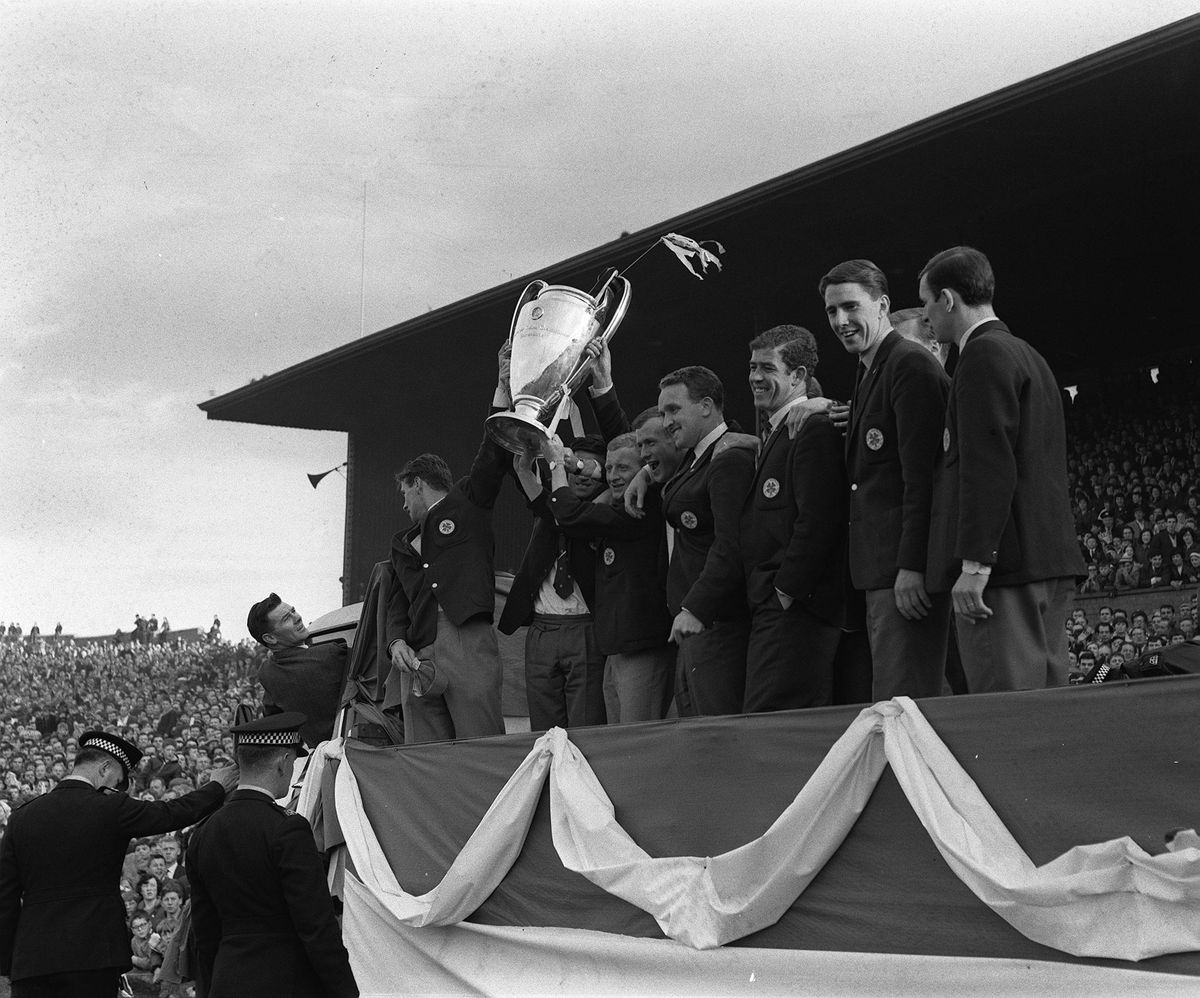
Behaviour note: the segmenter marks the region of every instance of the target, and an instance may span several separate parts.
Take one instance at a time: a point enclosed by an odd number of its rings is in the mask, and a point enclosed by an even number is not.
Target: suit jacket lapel
[[[758,455],[756,463],[756,469],[761,469],[766,463],[768,456],[773,449],[778,445],[778,441],[782,438],[786,441],[787,437],[787,433],[786,420],[782,420],[779,424],[770,434],[760,449]]]
[[[845,445],[846,455],[850,454],[860,417],[867,407],[870,396],[878,387],[881,374],[887,359],[901,337],[897,331],[893,330],[885,335],[877,350],[870,369],[864,375],[858,387],[858,392],[851,409],[850,422],[847,429]]]

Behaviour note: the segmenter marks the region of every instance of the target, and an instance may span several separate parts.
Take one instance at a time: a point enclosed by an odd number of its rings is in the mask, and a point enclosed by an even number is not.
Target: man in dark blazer
[[[529,542],[516,574],[499,621],[499,630],[507,635],[526,625],[525,676],[531,730],[601,724],[606,720],[603,692],[604,656],[597,645],[594,629],[595,603],[595,555],[590,538],[571,536],[559,527],[550,508],[550,493],[539,480],[517,472],[535,519]],[[597,471],[603,465],[607,441],[628,430],[629,425],[612,382],[610,353],[605,345],[596,352],[588,394],[601,434],[584,436],[572,441],[574,467],[565,469],[572,489],[579,498],[590,501],[604,489],[603,479],[589,475],[581,462],[594,462]]]
[[[886,275],[869,260],[857,259],[838,264],[818,283],[830,326],[847,352],[859,358],[845,441],[850,506],[848,556],[850,576],[855,589],[863,592],[872,663],[872,698],[878,701],[896,696],[929,697],[942,693],[950,620],[949,594],[930,594],[925,586],[934,464],[940,451],[949,380],[932,351],[903,337],[891,326]]]
[[[389,658],[400,677],[405,736],[407,743],[504,734],[501,706],[502,669],[493,621],[495,601],[493,507],[508,466],[507,455],[485,434],[468,475],[455,483],[445,462],[435,454],[422,454],[408,462],[396,476],[412,526],[392,537],[391,562],[397,581],[388,595],[386,639]],[[448,684],[441,694],[414,695],[414,677],[425,662]]]
[[[142,753],[125,739],[104,732],[92,731],[82,734],[73,769],[51,792],[36,798],[12,813],[0,850],[0,973],[12,979],[12,995],[111,998],[116,994],[120,974],[132,967],[130,941],[118,886],[129,839],[184,828],[217,809],[237,780],[236,766],[213,770],[211,783],[174,800],[158,802],[135,801],[124,791]]]
[[[939,341],[957,344],[959,352],[946,413],[941,453],[935,469],[927,585],[931,592],[951,592],[963,668],[971,692],[1027,689],[1066,685],[1069,669],[1065,627],[1077,577],[1084,574],[1068,498],[1065,425],[1061,392],[1045,360],[1026,342],[1014,336],[993,311],[994,278],[990,263],[980,251],[962,245],[936,254],[920,273],[919,290],[927,319]]]
[[[606,658],[606,709],[608,724],[662,719],[666,714],[673,691],[675,649],[667,641],[671,623],[665,597],[667,550],[660,498],[656,489],[647,496],[642,518],[634,518],[624,508],[624,490],[639,470],[638,444],[633,432],[615,437],[609,444],[605,465],[608,488],[593,500],[584,500],[570,487],[563,461],[563,448],[556,438],[547,442],[545,452],[551,468],[550,510],[567,536],[591,542],[596,546],[594,635],[598,649]]]
[[[738,548],[740,567],[751,612],[743,709],[748,713],[830,705],[833,701],[835,664],[846,619],[845,545],[848,495],[840,434],[825,414],[810,416],[792,439],[784,422],[789,411],[807,398],[808,382],[819,361],[814,336],[804,328],[785,324],[768,330],[751,341],[749,381],[756,409],[766,421],[767,435],[741,509]]]
[[[752,452],[733,446],[717,456],[718,445],[730,433],[723,414],[724,392],[720,379],[707,367],[692,366],[673,371],[660,380],[659,408],[665,428],[682,454],[678,470],[662,490],[663,514],[675,533],[667,580],[667,603],[673,618],[670,637],[678,646],[676,700],[681,710],[703,715],[738,713],[742,708],[749,623],[744,589],[729,585],[723,563],[712,553],[718,541],[736,551],[740,509],[755,472]]]
[[[263,689],[262,706],[265,714],[293,711],[305,714],[308,719],[302,733],[303,742],[312,747],[331,738],[347,672],[348,649],[344,641],[331,641],[312,645],[305,622],[293,606],[285,602],[275,592],[257,603],[248,612],[247,628],[252,637],[271,652],[259,668],[257,678]]]
[[[287,712],[257,719],[232,729],[241,779],[223,807],[193,833],[188,849],[188,867],[192,881],[192,922],[197,954],[196,978],[200,998],[356,998],[359,994],[328,891],[324,867],[307,819],[274,803],[289,791],[295,759],[303,752],[299,731],[306,720],[302,714]]]

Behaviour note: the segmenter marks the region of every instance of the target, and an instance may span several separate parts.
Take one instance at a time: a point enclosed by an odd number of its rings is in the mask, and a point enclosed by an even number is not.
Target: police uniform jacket
[[[754,474],[753,485],[746,495],[740,521],[740,546],[747,598],[753,608],[776,598],[776,589],[792,597],[798,607],[828,624],[845,625],[845,552],[848,497],[840,434],[825,414],[808,417],[793,439],[783,423],[767,439]]]
[[[676,532],[667,581],[667,603],[672,617],[685,607],[708,627],[715,620],[744,618],[748,612],[744,593],[730,592],[727,572],[719,554],[713,555],[714,542],[719,538],[736,548],[741,510],[754,475],[754,456],[749,450],[731,447],[714,459],[715,441],[693,465],[691,451],[684,455],[680,470],[663,488],[663,509],[666,520]]]
[[[437,616],[439,607],[457,627],[477,616],[492,620],[495,603],[493,508],[509,462],[504,451],[485,435],[468,475],[454,484],[446,496],[430,509],[423,522],[393,536],[390,559],[397,581],[388,596],[386,648],[397,639],[404,639],[415,651],[433,643],[437,633]],[[419,535],[421,543],[419,553],[412,543]]]
[[[1003,586],[1087,574],[1078,547],[1069,504],[1066,465],[1065,424],[1061,394],[1047,363],[1028,343],[1012,335],[1005,324],[995,319],[975,329],[960,355],[951,385],[943,433],[943,450],[936,464],[926,587],[933,592],[950,590],[959,576],[963,559],[993,565],[988,586]]]
[[[0,848],[0,973],[14,980],[75,971],[131,968],[130,935],[125,924],[125,908],[118,889],[129,839],[187,827],[218,807],[225,795],[221,784],[213,782],[172,801],[142,802],[122,793],[99,791],[81,780],[65,779],[51,791],[14,810]]]
[[[595,608],[595,554],[590,539],[568,536],[559,528],[549,504],[549,497],[545,490],[528,504],[535,519],[529,542],[514,578],[497,628],[503,633],[510,634],[533,620],[536,597],[565,543],[570,570],[590,611]],[[629,424],[614,388],[590,400],[602,437],[606,442],[629,430]]]
[[[549,502],[554,516],[568,536],[596,541],[594,634],[601,654],[626,654],[665,646],[671,625],[665,598],[667,560],[665,529],[659,488],[651,488],[645,499],[645,516],[638,520],[627,514],[619,497],[616,502],[580,500],[568,487],[555,490]]]
[[[202,998],[341,998],[359,993],[341,937],[321,860],[307,820],[280,807],[264,793],[243,788],[230,794],[227,804],[194,832],[188,850],[188,866],[192,882],[192,921],[197,953],[196,978]]]
[[[926,572],[934,466],[939,455],[950,381],[932,352],[892,331],[881,341],[872,364],[857,388],[845,441],[845,456],[850,485],[849,562],[853,585],[861,591],[893,587],[899,569]]]

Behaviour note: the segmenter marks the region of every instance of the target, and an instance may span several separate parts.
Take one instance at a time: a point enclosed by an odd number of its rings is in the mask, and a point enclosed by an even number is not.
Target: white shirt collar
[[[959,342],[959,346],[960,356],[970,336],[982,325],[989,322],[998,320],[994,315],[980,320],[970,326],[964,333]]]
[[[699,441],[694,449],[694,456],[692,464],[694,465],[727,429],[727,425],[723,420],[720,424],[707,434]]]
[[[786,403],[770,416],[769,422],[772,432],[777,429],[781,422],[785,419],[788,412],[794,407],[800,403],[806,401],[808,397],[805,393]]]

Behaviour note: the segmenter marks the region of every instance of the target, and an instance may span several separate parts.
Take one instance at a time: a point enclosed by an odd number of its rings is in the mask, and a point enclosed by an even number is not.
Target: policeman
[[[325,870],[306,819],[274,803],[288,792],[296,757],[305,755],[300,732],[307,719],[301,712],[285,712],[250,721],[232,729],[241,779],[225,806],[193,833],[186,864],[192,888],[192,923],[197,946],[197,981],[200,995],[209,998],[319,998],[355,998],[359,994],[326,885]]]
[[[124,791],[142,753],[124,738],[97,730],[83,733],[72,771],[50,792],[14,811],[0,849],[0,974],[11,977],[13,997],[113,998],[121,973],[131,968],[130,942],[118,887],[129,839],[187,827],[216,809],[237,780],[236,766],[213,770],[211,783],[173,801],[147,802],[132,799]]]

